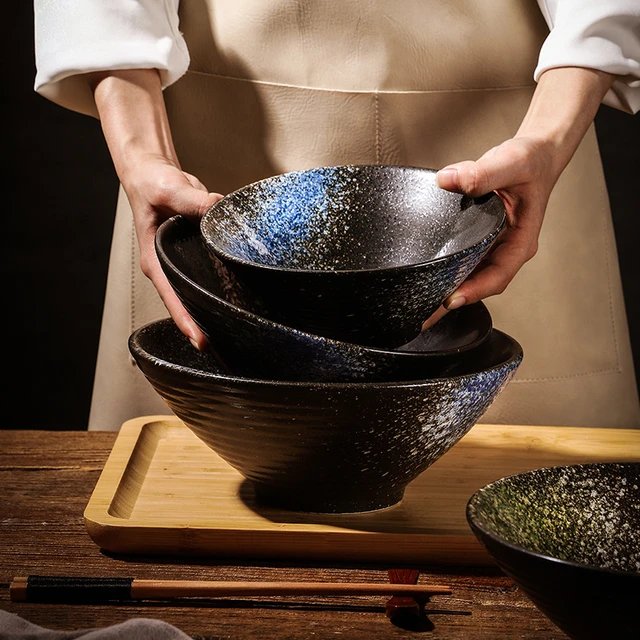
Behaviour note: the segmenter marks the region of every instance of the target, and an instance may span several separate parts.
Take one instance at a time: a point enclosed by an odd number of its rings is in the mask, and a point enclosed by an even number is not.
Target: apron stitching
[[[617,374],[621,373],[620,368],[610,368],[593,372],[579,373],[569,375],[538,378],[526,378],[512,379],[511,383],[526,383],[549,382],[564,380],[569,380],[573,379],[604,375]]]
[[[187,74],[204,76],[206,77],[243,82],[260,85],[285,88],[289,88],[312,91],[337,93],[356,94],[387,94],[391,95],[398,94],[439,94],[496,91],[504,91],[528,89],[536,86],[535,82],[520,85],[467,88],[435,89],[431,90],[381,90],[377,89],[369,90],[358,90],[317,87],[287,83],[282,83],[246,78],[236,77],[227,75],[204,72],[190,69]]]
[[[136,307],[136,269],[135,246],[136,238],[134,225],[132,223],[130,233],[130,252],[131,260],[130,264],[131,292],[130,319],[130,334],[132,333],[135,327]]]
[[[379,94],[377,89],[374,94],[375,122],[375,160],[376,164],[380,164],[381,160],[380,128],[379,100]]]
[[[595,376],[622,373],[622,369],[620,365],[620,357],[619,342],[616,327],[613,299],[611,285],[611,266],[609,246],[605,239],[608,237],[607,218],[607,211],[604,200],[604,191],[601,189],[599,193],[600,207],[602,218],[605,263],[608,287],[608,302],[615,353],[615,367],[589,372],[572,374],[572,375],[548,377],[542,378],[527,378],[513,379],[511,383],[532,383],[550,381],[567,380]]]
[[[602,237],[604,244],[604,252],[607,278],[608,292],[609,309],[616,359],[616,367],[619,372],[621,370],[619,344],[616,327],[612,292],[611,285],[611,268],[609,246],[606,240],[609,235],[607,225],[608,216],[604,200],[605,187],[599,189],[600,208],[602,215],[602,220],[603,232]]]
[[[305,20],[304,19],[304,7],[302,3],[298,3],[296,9],[296,20],[298,28],[298,35],[300,43],[302,54],[303,56],[307,49],[308,49],[306,31],[304,27]]]

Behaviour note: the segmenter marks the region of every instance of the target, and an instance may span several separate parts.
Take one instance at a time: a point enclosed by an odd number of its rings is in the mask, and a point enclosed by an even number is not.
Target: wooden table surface
[[[128,557],[104,553],[88,536],[82,515],[117,435],[112,432],[64,432],[12,430],[0,430],[0,607],[45,628],[64,630],[106,626],[137,617],[162,619],[198,640],[260,638],[445,638],[471,640],[482,639],[561,639],[567,637],[543,616],[516,586],[496,568],[462,569],[458,567],[420,566],[420,580],[450,585],[453,595],[431,597],[423,616],[410,625],[393,624],[385,615],[386,596],[255,598],[95,604],[43,604],[11,602],[8,587],[13,577],[32,574],[51,575],[126,577],[145,579],[350,581],[357,582],[387,582],[387,566],[294,566],[283,563],[237,560],[232,558]]]

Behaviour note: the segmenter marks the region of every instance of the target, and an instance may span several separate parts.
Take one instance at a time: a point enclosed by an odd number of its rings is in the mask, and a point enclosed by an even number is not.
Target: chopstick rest
[[[51,576],[32,575],[24,577],[15,577],[10,585],[10,597],[12,601],[49,603],[74,602],[86,603],[107,601],[169,599],[187,597],[209,598],[235,596],[277,596],[318,595],[322,596],[359,595],[427,596],[452,594],[450,587],[443,585],[411,584],[307,582],[263,582],[163,580],[145,580],[130,578]]]
[[[392,619],[399,617],[416,617],[420,615],[420,603],[413,597],[395,593],[392,597],[386,604],[386,616]],[[388,574],[390,582],[395,585],[402,584],[416,585],[419,575],[419,570],[415,569],[389,569]]]

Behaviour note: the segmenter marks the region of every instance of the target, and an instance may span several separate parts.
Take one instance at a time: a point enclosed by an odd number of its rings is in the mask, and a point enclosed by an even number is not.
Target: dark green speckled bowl
[[[603,463],[544,468],[504,478],[488,485],[472,496],[467,507],[467,519],[474,533],[501,567],[528,595],[540,610],[571,638],[582,640],[638,640],[640,636],[640,463]]]

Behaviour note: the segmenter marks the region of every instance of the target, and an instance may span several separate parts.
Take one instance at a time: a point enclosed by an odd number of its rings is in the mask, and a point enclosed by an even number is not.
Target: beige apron
[[[191,53],[191,70],[165,93],[177,151],[184,169],[198,176],[210,190],[225,193],[254,180],[285,171],[342,163],[390,163],[438,168],[452,162],[475,158],[515,134],[534,89],[532,74],[547,28],[535,1],[411,0],[313,0],[181,0],[181,25]],[[481,422],[635,428],[640,426],[640,415],[611,217],[595,135],[592,127],[553,192],[541,235],[539,254],[525,265],[505,293],[486,301],[496,325],[522,343],[526,355],[517,375],[486,413]],[[127,350],[127,337],[138,326],[168,314],[151,285],[138,269],[138,251],[126,198],[120,194],[89,429],[115,429],[132,416],[170,412],[136,368]]]

